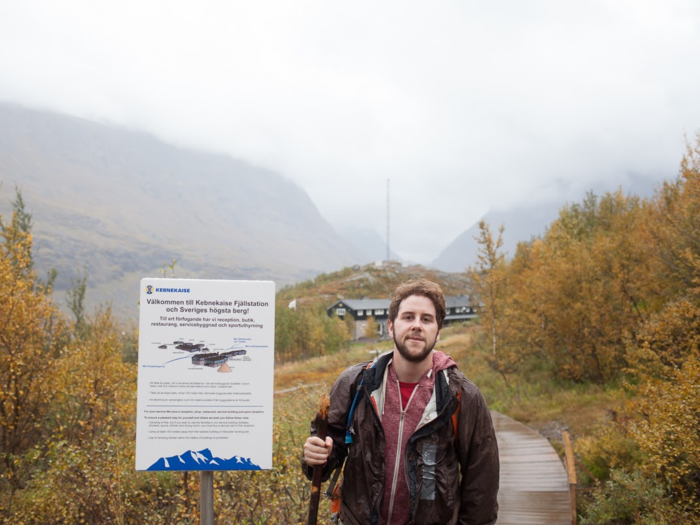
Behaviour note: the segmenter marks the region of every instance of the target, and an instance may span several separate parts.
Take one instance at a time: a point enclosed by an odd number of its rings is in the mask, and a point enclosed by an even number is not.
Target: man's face
[[[439,338],[439,330],[436,315],[436,310],[432,301],[425,296],[411,295],[404,299],[400,304],[396,319],[388,323],[390,333],[394,340],[396,349],[405,360],[413,362],[421,362],[429,355]]]

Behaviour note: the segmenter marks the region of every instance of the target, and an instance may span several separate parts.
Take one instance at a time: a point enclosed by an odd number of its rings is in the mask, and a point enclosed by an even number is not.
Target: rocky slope
[[[21,188],[27,207],[34,217],[35,257],[40,272],[52,267],[59,269],[58,292],[65,290],[84,267],[88,273],[88,299],[94,303],[112,301],[117,309],[134,316],[140,277],[155,275],[175,258],[178,277],[269,279],[285,284],[360,261],[357,251],[331,228],[300,186],[278,174],[222,155],[190,150],[164,143],[152,136],[94,122],[2,103],[0,107],[0,212],[7,217],[16,185]]]

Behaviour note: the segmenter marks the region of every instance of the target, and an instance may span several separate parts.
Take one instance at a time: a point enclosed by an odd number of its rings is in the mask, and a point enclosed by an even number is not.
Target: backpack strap
[[[458,402],[457,407],[451,418],[452,420],[453,429],[455,437],[455,443],[457,447],[459,444],[459,435],[458,431],[459,415],[461,408],[461,400],[462,392],[461,387],[457,395]]]
[[[349,411],[346,426],[345,444],[353,444],[353,434],[352,421],[354,414],[355,409],[358,402],[360,398],[362,390],[363,390],[364,378],[362,378],[355,395]],[[375,366],[376,361],[372,361],[366,366],[365,370],[369,369]]]
[[[345,458],[344,458],[334,471],[327,489],[324,493],[326,497],[331,498],[332,511],[335,517],[339,516],[339,510],[340,492],[335,488],[343,469]],[[353,432],[351,424],[354,414],[355,408],[360,398],[364,382],[364,378],[362,378],[359,385],[350,408],[346,424],[346,430],[345,443],[349,445],[353,443]],[[372,368],[377,362],[373,361],[366,366],[365,370]]]

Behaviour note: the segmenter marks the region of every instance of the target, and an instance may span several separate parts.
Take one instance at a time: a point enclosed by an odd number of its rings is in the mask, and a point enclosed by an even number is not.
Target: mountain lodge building
[[[337,316],[342,319],[349,314],[355,321],[355,332],[352,336],[354,340],[364,337],[367,321],[372,316],[378,325],[378,335],[381,337],[389,334],[387,324],[389,314],[388,310],[391,302],[389,299],[342,299],[327,308],[327,313],[330,317]],[[472,305],[469,296],[465,295],[445,296],[446,310],[446,315],[443,326],[447,326],[454,323],[476,318],[476,307]]]

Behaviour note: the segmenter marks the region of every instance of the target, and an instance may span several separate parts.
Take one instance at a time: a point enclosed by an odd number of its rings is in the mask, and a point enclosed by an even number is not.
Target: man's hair
[[[437,284],[426,279],[421,278],[410,280],[399,285],[394,292],[389,309],[389,318],[393,324],[397,316],[401,302],[408,297],[414,295],[426,297],[431,300],[435,307],[438,326],[441,330],[446,313],[446,309],[444,297],[441,287]]]

